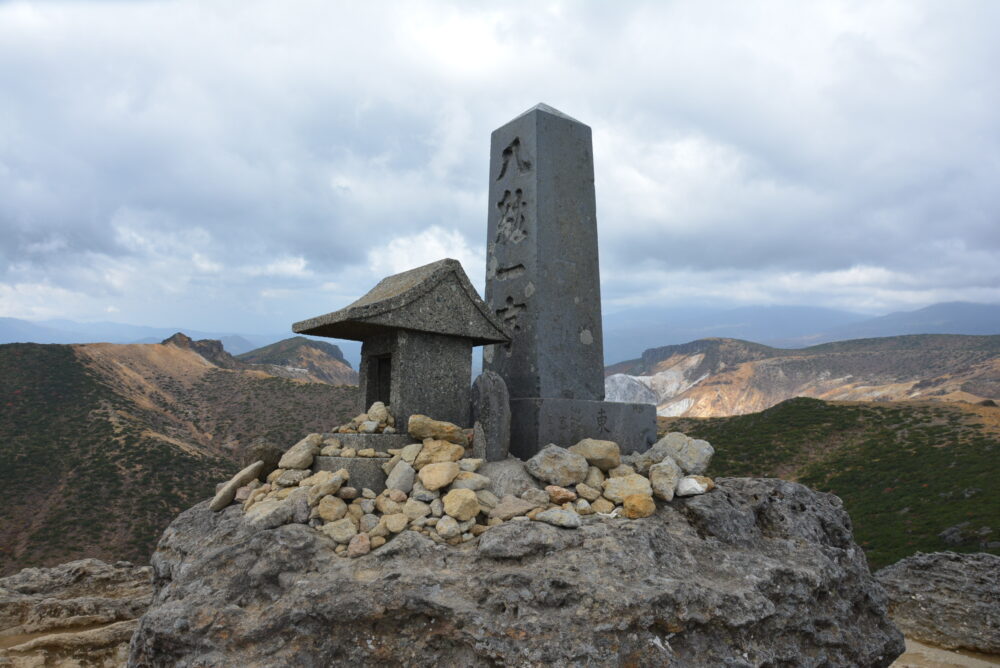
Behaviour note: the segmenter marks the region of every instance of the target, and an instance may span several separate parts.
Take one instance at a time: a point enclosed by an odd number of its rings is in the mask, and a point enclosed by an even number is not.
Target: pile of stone
[[[383,402],[375,402],[366,413],[361,413],[346,423],[337,427],[333,431],[337,433],[353,433],[370,434],[379,433],[392,434],[396,433],[394,418]]]
[[[473,540],[491,528],[509,522],[541,522],[568,529],[579,528],[588,516],[640,519],[656,512],[656,498],[669,503],[675,496],[699,495],[714,488],[713,480],[703,475],[714,452],[710,444],[676,432],[668,434],[645,452],[622,456],[616,442],[586,438],[566,449],[552,443],[526,462],[514,459],[484,464],[484,459],[467,456],[468,433],[456,425],[415,414],[408,420],[407,433],[417,442],[382,453],[372,449],[342,448],[335,435],[310,434],[283,454],[276,469],[266,474],[262,460],[250,465],[220,487],[209,508],[220,511],[235,501],[242,503],[245,521],[262,531],[293,522],[310,525],[336,541],[336,554],[356,558],[380,547],[403,531],[416,531],[439,543],[456,545]],[[386,489],[378,493],[368,488],[352,488],[349,469],[311,471],[316,456],[385,458]],[[387,420],[361,420],[358,424],[388,424]],[[365,416],[379,417],[377,404]],[[496,470],[497,480],[483,474]]]

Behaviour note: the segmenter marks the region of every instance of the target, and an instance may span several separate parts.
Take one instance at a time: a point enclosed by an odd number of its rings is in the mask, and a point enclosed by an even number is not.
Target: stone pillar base
[[[360,491],[366,487],[379,494],[386,489],[386,475],[380,467],[389,460],[382,458],[338,457],[316,456],[312,468],[313,473],[321,471],[335,471],[345,468],[350,474],[349,481],[344,485],[354,487]]]
[[[550,443],[567,447],[586,437],[617,442],[623,454],[647,450],[656,440],[656,409],[654,405],[557,398],[525,398],[510,400],[511,418],[510,453],[525,461]]]

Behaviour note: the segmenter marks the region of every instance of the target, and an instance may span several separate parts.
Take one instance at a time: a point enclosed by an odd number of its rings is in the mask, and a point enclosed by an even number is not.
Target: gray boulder
[[[666,457],[671,457],[686,474],[704,474],[714,454],[714,448],[706,441],[689,437],[680,432],[672,432],[667,434],[645,452],[631,457],[630,461],[638,473],[646,475],[651,466],[661,461]]]
[[[548,444],[543,449],[528,460],[525,465],[528,472],[534,477],[547,483],[564,487],[568,487],[584,482],[588,472],[589,466],[585,457],[554,444]]]
[[[491,490],[497,497],[512,496],[519,496],[528,489],[540,489],[540,485],[536,479],[529,475],[523,462],[515,458],[510,458],[501,461],[484,463],[477,472],[491,480]]]
[[[352,560],[335,555],[333,539],[298,523],[258,532],[242,521],[239,506],[212,513],[205,502],[181,514],[165,531],[153,557],[155,596],[131,643],[129,665],[247,665],[570,666],[673,665],[677,666],[840,665],[888,666],[904,649],[902,636],[888,618],[884,593],[868,572],[863,552],[852,541],[849,519],[838,498],[779,480],[720,479],[714,492],[662,505],[653,516],[636,521],[587,516],[575,531],[532,521],[512,521],[488,530],[478,539],[456,546],[438,544],[421,534],[406,530],[380,548]]]
[[[906,635],[916,640],[949,649],[962,649],[1000,655],[1000,557],[989,553],[961,554],[950,552],[929,553],[918,553],[880,570],[874,575],[888,593],[890,614],[893,620]]]
[[[490,461],[499,461],[505,459],[508,455],[510,443],[510,426],[511,416],[508,390],[504,379],[495,372],[486,369],[473,382],[471,393],[472,405],[472,421],[480,425],[483,440],[479,443],[474,443],[474,448],[482,450],[475,452],[475,456]]]

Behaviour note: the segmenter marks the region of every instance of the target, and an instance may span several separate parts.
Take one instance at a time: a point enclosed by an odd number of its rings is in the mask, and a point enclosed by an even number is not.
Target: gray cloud
[[[880,311],[954,299],[1000,302],[1000,193],[994,185],[1000,162],[1000,87],[992,70],[1000,49],[990,32],[1000,19],[997,3],[825,3],[820,7],[794,2],[711,4],[514,3],[501,9],[455,2],[336,7],[316,0],[290,8],[269,3],[4,3],[0,11],[0,316],[119,319],[139,323],[269,332],[355,297],[387,272],[449,254],[461,256],[475,281],[481,282],[489,132],[542,99],[594,127],[605,303],[610,306],[702,300],[732,303],[804,303]]]

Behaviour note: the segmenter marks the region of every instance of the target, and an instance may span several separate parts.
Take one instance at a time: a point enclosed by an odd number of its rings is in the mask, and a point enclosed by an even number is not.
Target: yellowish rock
[[[320,471],[299,481],[299,486],[309,486],[318,485],[322,483],[331,481],[334,477],[334,472],[330,471]]]
[[[351,503],[347,508],[347,517],[351,518],[356,525],[360,524],[360,519],[365,513],[361,506],[359,504]]]
[[[403,514],[407,516],[408,519],[412,520],[430,515],[431,512],[429,504],[411,498],[406,501],[402,510]]]
[[[328,495],[319,500],[317,507],[318,516],[325,521],[330,522],[342,519],[347,513],[348,506],[343,500],[331,495]]]
[[[617,443],[611,441],[586,438],[568,448],[568,450],[585,457],[589,465],[594,466],[605,472],[621,465],[620,449]]]
[[[414,414],[409,417],[407,429],[410,436],[419,439],[424,439],[428,438],[446,440],[460,445],[464,448],[468,442],[465,432],[461,427],[449,422],[435,420],[427,416],[419,414]]]
[[[614,503],[605,498],[602,497],[591,503],[591,507],[594,512],[597,513],[607,514],[612,512],[615,507]]]
[[[357,451],[357,457],[370,458],[376,457],[376,452],[374,448],[366,448]]]
[[[630,519],[637,519],[650,516],[655,513],[656,508],[655,503],[651,494],[633,494],[625,497],[623,504],[623,515]]]
[[[607,473],[609,478],[613,478],[624,477],[635,474],[636,472],[633,467],[626,465],[621,465],[611,469]]]
[[[578,496],[590,502],[596,501],[597,499],[601,497],[602,493],[599,489],[596,489],[585,483],[582,483],[577,485],[575,489]]]
[[[446,494],[443,498],[444,511],[448,515],[462,522],[472,519],[480,512],[480,508],[478,500],[474,491],[467,489],[453,489]]]
[[[340,455],[341,457],[350,458],[356,457],[357,453],[356,449],[350,448],[346,448],[342,450]]]
[[[395,514],[386,515],[383,517],[385,526],[391,533],[398,533],[404,530],[408,524],[409,520],[404,513],[397,513]]]
[[[322,497],[332,494],[336,494],[349,479],[349,472],[345,469],[341,469],[333,473],[330,477],[319,483],[309,487],[308,498],[308,502],[310,506],[315,506]]]
[[[457,463],[453,461],[448,462],[432,463],[424,466],[418,471],[418,477],[422,485],[429,491],[435,491],[448,485],[458,476],[460,469]]]
[[[381,495],[375,501],[375,506],[381,514],[386,515],[398,513],[403,511],[403,504],[393,500],[386,495]]]
[[[383,472],[388,476],[391,472],[398,462],[402,461],[401,455],[397,454],[393,455],[385,462],[381,466]]]
[[[370,539],[370,545],[373,550],[380,547],[386,543],[385,537],[379,536],[372,536]]]
[[[583,483],[595,489],[600,489],[602,484],[606,478],[605,474],[598,468],[594,466],[589,466],[587,476]]]
[[[427,465],[435,463],[452,462],[456,462],[462,458],[465,451],[462,446],[443,440],[428,439],[424,443],[422,448],[412,464],[414,469],[420,470]]]
[[[345,545],[358,533],[355,525],[347,518],[345,518],[326,524],[321,529],[322,532],[327,535],[338,543]]]
[[[403,460],[412,465],[423,448],[423,442],[419,443],[414,443],[406,446],[400,450],[400,456]]]
[[[603,483],[603,495],[610,500],[620,504],[624,502],[625,497],[635,494],[639,494],[652,495],[652,488],[650,482],[646,477],[634,473],[610,478]]]
[[[552,503],[559,505],[574,501],[577,497],[576,492],[570,490],[560,486],[554,485],[545,486],[545,492],[548,493],[549,499]]]

